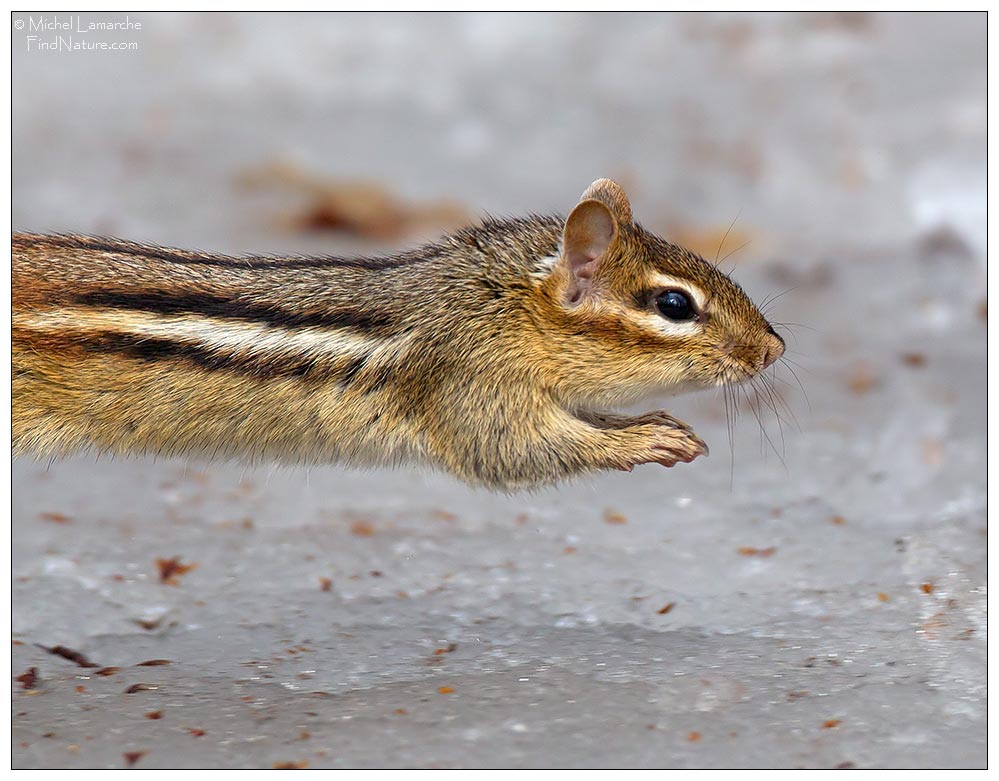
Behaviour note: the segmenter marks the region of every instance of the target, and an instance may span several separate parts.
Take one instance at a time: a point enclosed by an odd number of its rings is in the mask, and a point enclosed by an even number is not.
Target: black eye
[[[687,294],[677,290],[667,290],[660,294],[655,300],[656,307],[663,316],[671,320],[680,321],[688,321],[696,318],[697,313]]]

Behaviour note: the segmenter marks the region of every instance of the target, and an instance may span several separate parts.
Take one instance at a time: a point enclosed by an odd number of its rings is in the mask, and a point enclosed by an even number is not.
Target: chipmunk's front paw
[[[642,423],[627,430],[635,433],[635,450],[627,455],[617,468],[630,472],[635,465],[650,463],[657,463],[667,467],[673,466],[679,462],[689,463],[699,456],[708,454],[708,448],[705,442],[698,437],[689,426],[664,413],[656,412],[641,417]]]

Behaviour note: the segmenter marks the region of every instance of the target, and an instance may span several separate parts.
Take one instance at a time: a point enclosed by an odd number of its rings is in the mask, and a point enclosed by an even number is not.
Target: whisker
[[[771,379],[776,382],[789,387],[794,387],[793,383],[790,382],[783,378],[779,377],[775,375]]]
[[[767,456],[767,452],[765,448],[765,441],[766,433],[763,426],[762,421],[759,415],[759,408],[755,406],[750,398],[746,385],[742,385],[741,390],[745,405],[749,407],[754,416],[757,420],[760,431],[760,456],[766,460]],[[749,387],[752,388],[752,383],[750,382]]]
[[[808,408],[809,414],[812,414],[812,409],[808,395],[797,373],[791,363],[789,362],[787,366],[788,370],[790,371],[802,393],[806,401]],[[784,361],[790,361],[785,356],[780,360]],[[805,371],[808,369],[798,366]]]
[[[804,354],[789,350],[784,353],[780,360],[785,362],[796,367],[809,374],[811,374],[811,372],[808,368],[788,357],[788,354],[791,353],[798,355],[802,355]]]
[[[781,452],[777,450],[775,445],[764,425],[758,409],[750,403],[749,405],[751,410],[756,418],[763,436],[786,470],[787,467]],[[758,391],[751,382],[751,386],[757,394],[758,399]]]
[[[770,306],[779,299],[788,294],[796,290],[799,286],[795,286],[785,290],[781,293],[772,295],[766,298],[758,308],[762,310]]]
[[[764,387],[772,402],[771,407],[780,420],[778,406],[787,412],[797,431],[801,432],[801,426],[788,402],[785,400],[777,390],[774,384],[776,377],[776,367],[773,367],[773,377],[762,372],[759,376],[760,380]]]
[[[754,395],[754,402],[749,402],[759,415],[758,420],[760,431],[760,451],[765,461],[767,456],[765,449],[764,440],[765,431],[762,421],[762,405],[759,392],[754,383],[751,381],[749,386],[752,390]],[[747,402],[749,399],[749,395],[747,390]]]
[[[730,386],[727,385],[723,387],[723,395],[725,403],[726,423],[730,449],[730,491],[734,490],[734,459],[735,455],[734,444],[734,426],[730,393]]]
[[[787,324],[773,321],[771,321],[770,324],[772,326],[780,329],[785,330],[788,336],[794,339],[795,345],[799,344],[798,343],[798,336]]]
[[[790,333],[792,327],[802,328],[814,332],[818,332],[818,329],[812,327],[801,323],[776,321],[772,320],[770,324],[787,328]]]
[[[723,257],[718,263],[716,267],[722,263],[734,254],[740,251],[751,244],[752,239],[747,241]]]
[[[779,411],[776,397],[771,386],[767,384],[767,376],[761,373],[759,376],[764,389],[764,400],[773,412],[777,421],[781,442],[781,452],[782,456],[786,456],[786,445],[785,436],[783,428],[784,421]],[[794,418],[792,411],[791,417]]]
[[[718,257],[732,229],[741,215],[742,209],[741,206],[736,216],[732,221],[722,238],[715,256],[714,266],[717,270],[719,264]]]

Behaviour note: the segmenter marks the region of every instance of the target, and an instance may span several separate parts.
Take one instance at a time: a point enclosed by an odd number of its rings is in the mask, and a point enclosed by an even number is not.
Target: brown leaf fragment
[[[865,361],[861,361],[854,364],[849,370],[847,376],[847,385],[852,392],[858,395],[862,395],[867,393],[874,389],[879,383],[879,379],[871,365]]]
[[[153,620],[133,619],[133,622],[142,628],[148,631],[152,631],[158,628],[162,623],[165,617],[165,615]]]
[[[920,368],[926,365],[927,359],[925,354],[918,352],[904,352],[900,357],[902,364],[911,368]]]
[[[753,556],[767,558],[773,555],[776,551],[776,547],[772,546],[765,548],[758,548],[750,546],[745,546],[737,549],[737,554],[744,556]]]
[[[840,719],[830,719],[825,721],[822,725],[822,729],[830,729],[838,727],[842,722]]]
[[[144,714],[146,719],[155,720],[159,720],[163,717],[163,713],[160,709],[155,711],[151,711]]]
[[[160,687],[157,685],[141,683],[136,683],[127,688],[124,693],[128,694],[132,694],[144,691],[149,691],[156,690]]]
[[[172,664],[172,661],[165,659],[153,659],[138,663],[136,666],[159,666]]]
[[[920,585],[920,590],[926,594],[930,594],[934,592],[934,587],[932,583],[926,582]]]
[[[180,556],[174,556],[168,559],[164,559],[160,558],[156,559],[156,565],[158,569],[161,584],[174,585],[179,585],[178,577],[186,574],[197,567],[197,563],[185,564],[181,563]]]
[[[937,639],[937,632],[947,626],[949,622],[944,612],[938,611],[921,623],[917,633],[924,635],[926,639],[933,640]]]
[[[131,752],[124,752],[123,755],[127,767],[132,767],[143,757],[149,752],[146,751],[135,751]]]
[[[696,731],[690,731],[687,736],[687,740],[691,742],[696,742],[700,741],[702,736],[700,732]]]
[[[664,615],[669,613],[676,606],[676,602],[670,602],[665,605],[656,611],[658,615]]]
[[[445,647],[435,649],[434,654],[438,656],[454,652],[457,648],[457,644],[452,642]]]
[[[284,761],[273,763],[273,769],[286,770],[300,770],[309,768],[309,762],[302,760],[304,761]]]
[[[335,230],[365,238],[385,241],[394,240],[415,232],[431,230],[435,233],[459,226],[467,221],[467,211],[452,201],[442,200],[424,203],[412,203],[374,181],[350,180],[317,176],[293,164],[280,162],[242,173],[236,183],[244,189],[284,190],[298,197],[302,204],[289,219],[290,227],[302,230]]]
[[[605,510],[603,517],[604,522],[610,525],[622,525],[627,524],[628,521],[626,517],[620,513],[612,510]]]
[[[201,737],[205,735],[205,730],[198,728],[194,728],[186,727],[185,730],[187,732],[191,735],[195,737]]]
[[[95,668],[100,667],[85,657],[82,653],[61,645],[50,647],[40,646],[49,653],[64,658],[77,664],[78,666],[86,668]]]
[[[41,520],[62,524],[68,524],[73,522],[72,518],[64,514],[57,512],[42,512],[37,516]]]
[[[20,683],[23,689],[34,689],[39,679],[38,671],[37,667],[32,667],[16,677],[15,680]]]
[[[320,577],[320,590],[324,592],[328,592],[331,590],[333,583],[332,579],[325,577]]]
[[[372,537],[375,533],[374,526],[369,521],[363,520],[357,520],[352,523],[350,529],[351,533],[357,536],[366,537]]]

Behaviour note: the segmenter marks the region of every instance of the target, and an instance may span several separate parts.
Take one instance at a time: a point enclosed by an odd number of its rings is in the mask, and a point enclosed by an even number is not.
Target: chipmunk
[[[653,463],[671,466],[707,453],[707,447],[688,425],[661,411],[630,418],[608,410],[656,392],[714,386],[750,379],[783,355],[784,342],[738,285],[709,262],[639,227],[623,189],[607,178],[592,183],[567,218],[545,217],[484,221],[419,249],[382,257],[230,257],[79,235],[13,235],[13,453],[59,456],[84,447],[114,454],[189,455],[295,462],[367,465],[419,462],[440,468],[470,483],[502,490],[536,487],[590,472]]]

